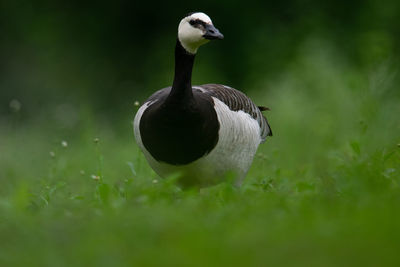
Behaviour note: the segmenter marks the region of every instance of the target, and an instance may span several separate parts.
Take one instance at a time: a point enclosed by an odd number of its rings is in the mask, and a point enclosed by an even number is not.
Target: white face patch
[[[204,13],[200,12],[196,12],[198,13],[194,13],[188,17],[191,19],[199,19],[205,22],[205,23],[212,24],[212,22],[209,16]]]
[[[198,48],[209,41],[202,36],[206,33],[204,29],[195,27],[190,24],[190,20],[200,20],[207,24],[212,24],[211,20],[205,13],[198,12],[184,18],[181,21],[178,28],[178,36],[179,40],[184,48],[191,54],[196,54]]]

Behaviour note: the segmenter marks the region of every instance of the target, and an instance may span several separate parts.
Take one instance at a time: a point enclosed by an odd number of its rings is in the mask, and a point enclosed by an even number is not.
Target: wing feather
[[[240,110],[246,112],[257,121],[260,126],[261,131],[260,136],[264,142],[267,136],[272,136],[272,131],[269,125],[268,121],[264,115],[263,117],[262,111],[269,109],[264,107],[259,107],[255,105],[253,101],[243,93],[233,88],[226,86],[218,84],[205,84],[198,86],[193,86],[193,90],[199,90],[204,93],[210,96],[215,97],[227,105],[231,110],[236,111]]]

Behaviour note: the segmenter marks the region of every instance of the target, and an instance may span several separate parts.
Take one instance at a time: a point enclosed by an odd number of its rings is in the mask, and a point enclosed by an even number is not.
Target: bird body
[[[197,48],[209,40],[224,38],[212,24],[211,19],[203,13],[192,13],[185,17],[179,25],[177,42],[175,50],[175,75],[173,85],[155,92],[139,109],[134,119],[134,131],[136,140],[150,165],[161,177],[167,177],[174,174],[179,175],[181,184],[185,186],[205,186],[215,184],[224,180],[227,175],[232,175],[239,185],[249,169],[259,144],[264,141],[267,136],[272,134],[266,118],[262,114],[260,109],[245,95],[239,91],[227,86],[216,84],[208,84],[197,86],[191,86],[192,69]]]

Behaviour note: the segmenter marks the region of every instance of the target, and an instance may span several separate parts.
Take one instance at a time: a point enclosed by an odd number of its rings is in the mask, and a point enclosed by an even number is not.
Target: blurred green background
[[[400,243],[400,90],[399,59],[400,37],[400,1],[337,1],[205,1],[199,2],[71,1],[4,1],[0,2],[0,223],[0,266],[133,266],[163,265],[182,266],[398,266]],[[225,36],[224,41],[212,42],[200,48],[193,71],[193,84],[222,83],[244,91],[258,104],[270,107],[272,111],[266,113],[275,135],[259,148],[252,167],[242,187],[234,189],[229,182],[200,192],[179,190],[172,179],[162,180],[151,170],[134,142],[131,124],[136,110],[135,101],[143,102],[154,91],[171,84],[173,76],[173,53],[178,22],[189,11],[204,11]]]
[[[218,82],[231,85],[246,92],[253,90],[273,93],[277,87],[259,85],[274,81],[302,57],[312,57],[321,52],[332,58],[323,58],[321,64],[335,64],[334,60],[347,67],[354,67],[366,75],[384,62],[397,63],[398,57],[394,57],[400,46],[400,4],[396,1],[277,1],[249,1],[245,3],[233,3],[229,1],[204,1],[200,4],[175,2],[99,1],[17,1],[1,1],[0,12],[0,60],[0,87],[1,115],[9,113],[9,102],[15,98],[23,104],[24,118],[32,118],[41,113],[48,113],[51,109],[66,104],[78,110],[85,108],[104,114],[128,114],[134,100],[142,100],[157,89],[171,84],[173,72],[173,52],[179,20],[189,11],[200,10],[210,15],[216,25],[226,36],[225,40],[202,48],[197,59],[194,75],[194,83]],[[340,81],[345,74],[344,70],[336,79]],[[304,88],[302,94],[310,91]]]

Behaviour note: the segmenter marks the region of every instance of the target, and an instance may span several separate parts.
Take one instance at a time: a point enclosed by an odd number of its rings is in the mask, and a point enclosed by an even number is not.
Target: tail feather
[[[263,106],[258,106],[259,110],[262,111],[269,111],[270,109],[270,108]]]

